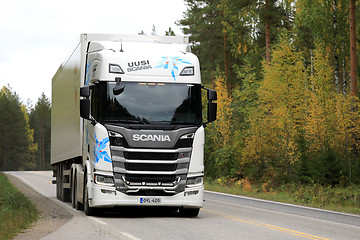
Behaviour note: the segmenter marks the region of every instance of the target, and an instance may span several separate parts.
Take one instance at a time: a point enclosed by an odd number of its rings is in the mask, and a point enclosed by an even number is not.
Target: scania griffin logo
[[[156,135],[138,134],[134,134],[133,137],[133,141],[145,141],[143,142],[152,141],[156,141],[163,142],[167,141],[171,142],[170,136],[168,135]]]

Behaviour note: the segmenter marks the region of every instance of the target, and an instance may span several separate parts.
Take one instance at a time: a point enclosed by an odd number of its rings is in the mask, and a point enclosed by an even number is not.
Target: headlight
[[[186,134],[181,136],[179,140],[177,142],[175,146],[175,148],[179,148],[192,147],[193,142],[195,134],[193,133],[188,133]]]
[[[102,184],[112,186],[114,185],[114,180],[113,176],[100,175],[95,173],[94,176],[94,180],[96,184]]]
[[[203,184],[203,176],[200,177],[190,178],[187,179],[187,181],[186,185],[189,186],[194,185],[198,185]]]
[[[193,139],[194,137],[194,133],[189,133],[187,134],[186,134],[180,137],[180,139]]]
[[[119,133],[111,131],[109,131],[110,145],[115,146],[120,146],[125,147],[127,144],[125,138]]]

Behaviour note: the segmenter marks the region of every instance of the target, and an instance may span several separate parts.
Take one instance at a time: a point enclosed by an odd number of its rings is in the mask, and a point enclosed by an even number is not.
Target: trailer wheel
[[[64,202],[70,202],[71,200],[70,189],[68,188],[64,188],[63,185],[64,180],[63,175],[63,171],[66,170],[66,166],[65,164],[61,164],[60,167],[61,170],[60,175],[60,200]]]
[[[181,216],[186,217],[197,217],[199,213],[200,209],[198,208],[181,208],[179,209]]]

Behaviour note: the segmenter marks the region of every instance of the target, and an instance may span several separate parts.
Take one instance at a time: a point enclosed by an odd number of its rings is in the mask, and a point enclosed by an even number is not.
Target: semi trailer
[[[178,209],[184,216],[197,216],[203,204],[204,188],[204,126],[216,119],[216,91],[202,87],[199,60],[191,51],[188,36],[168,36],[81,34],[80,40],[75,49],[61,65],[52,80],[51,143],[51,163],[54,173],[57,198],[63,201],[70,201],[75,209],[84,209],[86,215],[93,215],[99,209],[121,206],[171,207]],[[207,92],[207,116],[203,121],[202,91]]]

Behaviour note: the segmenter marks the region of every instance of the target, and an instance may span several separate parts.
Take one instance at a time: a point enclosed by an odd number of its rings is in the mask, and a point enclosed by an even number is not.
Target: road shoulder
[[[40,219],[35,223],[33,223],[31,227],[18,234],[15,238],[15,240],[20,240],[39,239],[45,236],[54,231],[72,219],[73,215],[69,211],[58,205],[50,199],[40,194],[25,184],[19,179],[9,174],[6,174],[10,182],[26,196],[27,196],[32,203],[36,206],[40,213]]]

